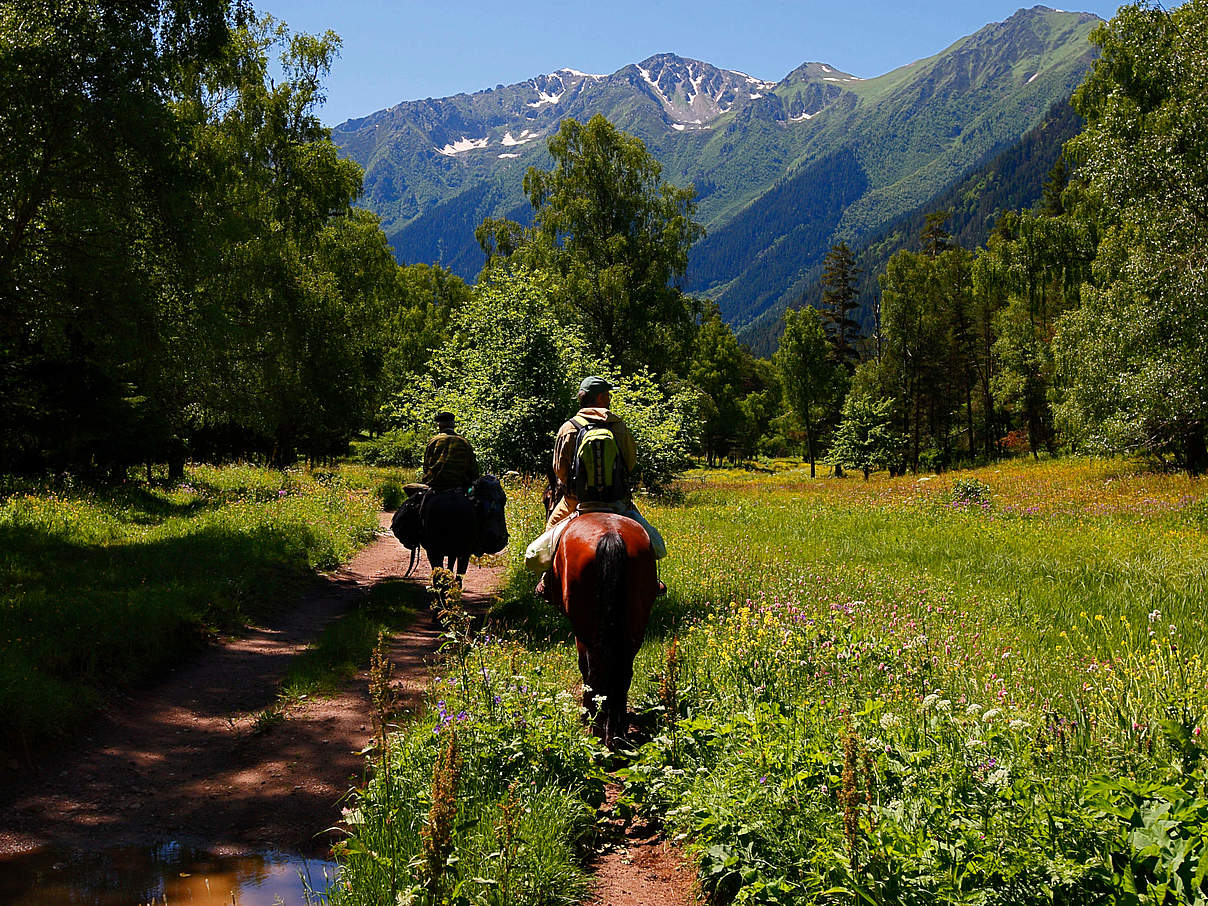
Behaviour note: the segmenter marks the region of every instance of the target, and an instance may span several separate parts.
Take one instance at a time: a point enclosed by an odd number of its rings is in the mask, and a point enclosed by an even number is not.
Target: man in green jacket
[[[458,488],[465,490],[481,475],[473,449],[467,439],[455,432],[455,418],[451,412],[440,412],[434,417],[438,432],[427,445],[424,457],[422,482],[434,489]]]

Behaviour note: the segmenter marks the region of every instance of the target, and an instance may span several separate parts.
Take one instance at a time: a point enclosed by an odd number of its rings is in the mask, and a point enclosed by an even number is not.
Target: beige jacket
[[[568,419],[560,428],[555,441],[552,466],[555,476],[565,494],[550,514],[546,524],[548,529],[574,512],[579,502],[570,489],[570,474],[574,456],[574,441],[580,428]],[[604,408],[589,407],[581,409],[575,414],[579,417],[606,423],[612,430],[628,473],[632,474],[636,466],[637,457],[636,444],[632,434],[619,416]]]

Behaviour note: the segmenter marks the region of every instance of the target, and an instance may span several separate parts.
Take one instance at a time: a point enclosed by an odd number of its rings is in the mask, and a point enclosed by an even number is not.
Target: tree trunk
[[[808,455],[810,464],[810,475],[811,479],[816,477],[815,459],[815,455],[812,430],[812,426],[807,412],[805,419],[805,425]]]

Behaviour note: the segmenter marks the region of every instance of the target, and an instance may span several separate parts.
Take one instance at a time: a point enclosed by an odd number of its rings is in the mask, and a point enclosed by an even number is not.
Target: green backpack
[[[626,466],[614,433],[606,422],[575,416],[570,420],[578,429],[575,440],[574,455],[571,468],[571,485],[575,497],[580,501],[597,502],[623,500],[628,494]]]

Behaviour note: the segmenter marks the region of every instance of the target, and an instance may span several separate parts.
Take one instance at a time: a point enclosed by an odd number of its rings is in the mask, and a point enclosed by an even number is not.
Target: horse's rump
[[[561,538],[552,567],[561,604],[570,619],[580,651],[580,666],[585,680],[584,705],[594,715],[593,724],[610,748],[626,736],[628,723],[626,707],[634,656],[642,642],[654,601],[656,584],[655,563],[649,537],[640,524],[621,515],[600,512],[581,514],[572,519]],[[604,705],[597,710],[598,696],[604,697]]]
[[[562,608],[567,612],[577,639],[584,641],[596,638],[598,615],[596,585],[600,578],[596,562],[598,545],[606,535],[615,534],[623,541],[626,558],[624,589],[626,602],[624,625],[631,650],[636,651],[642,640],[653,604],[657,579],[655,563],[649,537],[639,523],[626,517],[611,513],[583,513],[573,518],[562,535],[554,557],[553,570],[558,579]]]

